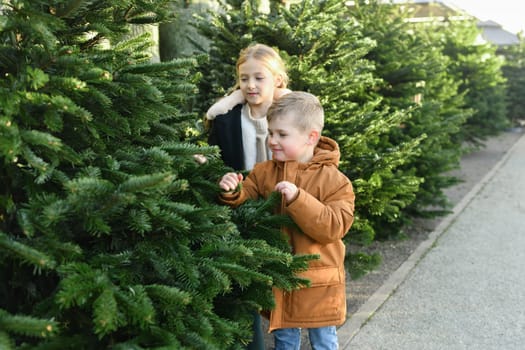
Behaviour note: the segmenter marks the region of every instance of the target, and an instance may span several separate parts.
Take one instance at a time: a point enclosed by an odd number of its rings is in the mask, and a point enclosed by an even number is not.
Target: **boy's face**
[[[239,85],[240,89],[245,99],[249,105],[258,105],[264,103],[272,103],[275,87],[277,86],[277,82],[271,71],[259,60],[253,58],[249,58],[242,64],[238,67]]]
[[[272,152],[272,158],[275,160],[284,161],[293,160],[304,163],[310,161],[313,155],[317,133],[316,131],[304,131],[298,128],[294,124],[294,117],[289,115],[275,116],[268,125],[268,146]]]

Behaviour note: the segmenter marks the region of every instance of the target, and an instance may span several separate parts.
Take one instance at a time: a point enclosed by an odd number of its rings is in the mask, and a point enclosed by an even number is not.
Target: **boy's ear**
[[[306,142],[310,145],[316,145],[320,137],[320,135],[319,131],[313,129],[309,132],[308,137],[308,142]]]

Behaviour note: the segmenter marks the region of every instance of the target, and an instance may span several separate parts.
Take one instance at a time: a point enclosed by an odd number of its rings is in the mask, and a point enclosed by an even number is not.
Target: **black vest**
[[[244,152],[242,138],[241,115],[242,107],[241,103],[225,114],[219,115],[213,120],[211,122],[211,127],[207,142],[211,145],[217,145],[220,149],[222,159],[226,165],[238,171],[245,170],[244,161]]]

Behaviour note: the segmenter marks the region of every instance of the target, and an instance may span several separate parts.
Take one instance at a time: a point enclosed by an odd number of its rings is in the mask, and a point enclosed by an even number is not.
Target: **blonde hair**
[[[275,118],[286,116],[292,117],[296,127],[303,131],[308,131],[314,129],[321,132],[324,126],[324,110],[318,98],[314,95],[310,93],[299,91],[294,91],[284,95],[278,99],[274,101],[268,110],[267,115],[268,122]]]
[[[281,79],[281,83],[277,88],[286,88],[288,84],[289,79],[284,62],[278,53],[272,48],[263,44],[252,44],[242,50],[236,63],[236,68],[237,80],[235,88],[238,88],[239,84],[238,76],[239,72],[239,66],[244,63],[250,58],[258,60],[275,76],[279,76]]]

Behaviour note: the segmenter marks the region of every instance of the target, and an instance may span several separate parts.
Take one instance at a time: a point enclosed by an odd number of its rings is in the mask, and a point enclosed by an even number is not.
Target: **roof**
[[[408,6],[412,7],[413,15],[411,16],[415,18],[438,19],[472,19],[473,17],[460,9],[451,4],[448,4],[442,1],[397,1],[397,3],[407,3]]]
[[[519,40],[518,36],[514,34],[503,29],[501,25],[493,21],[489,20],[490,21],[480,21],[476,24],[482,31],[482,37],[487,41],[495,44],[499,46],[512,45],[519,44]]]
[[[435,20],[447,21],[460,20],[470,20],[474,19],[478,21],[477,25],[481,32],[482,39],[493,44],[499,46],[512,45],[520,43],[517,35],[507,31],[499,24],[493,21],[480,21],[479,19],[463,10],[451,4],[447,1],[441,0],[428,1],[420,0],[411,1],[403,0],[394,1],[399,4],[403,3],[411,7],[412,15],[411,21],[420,22]]]

